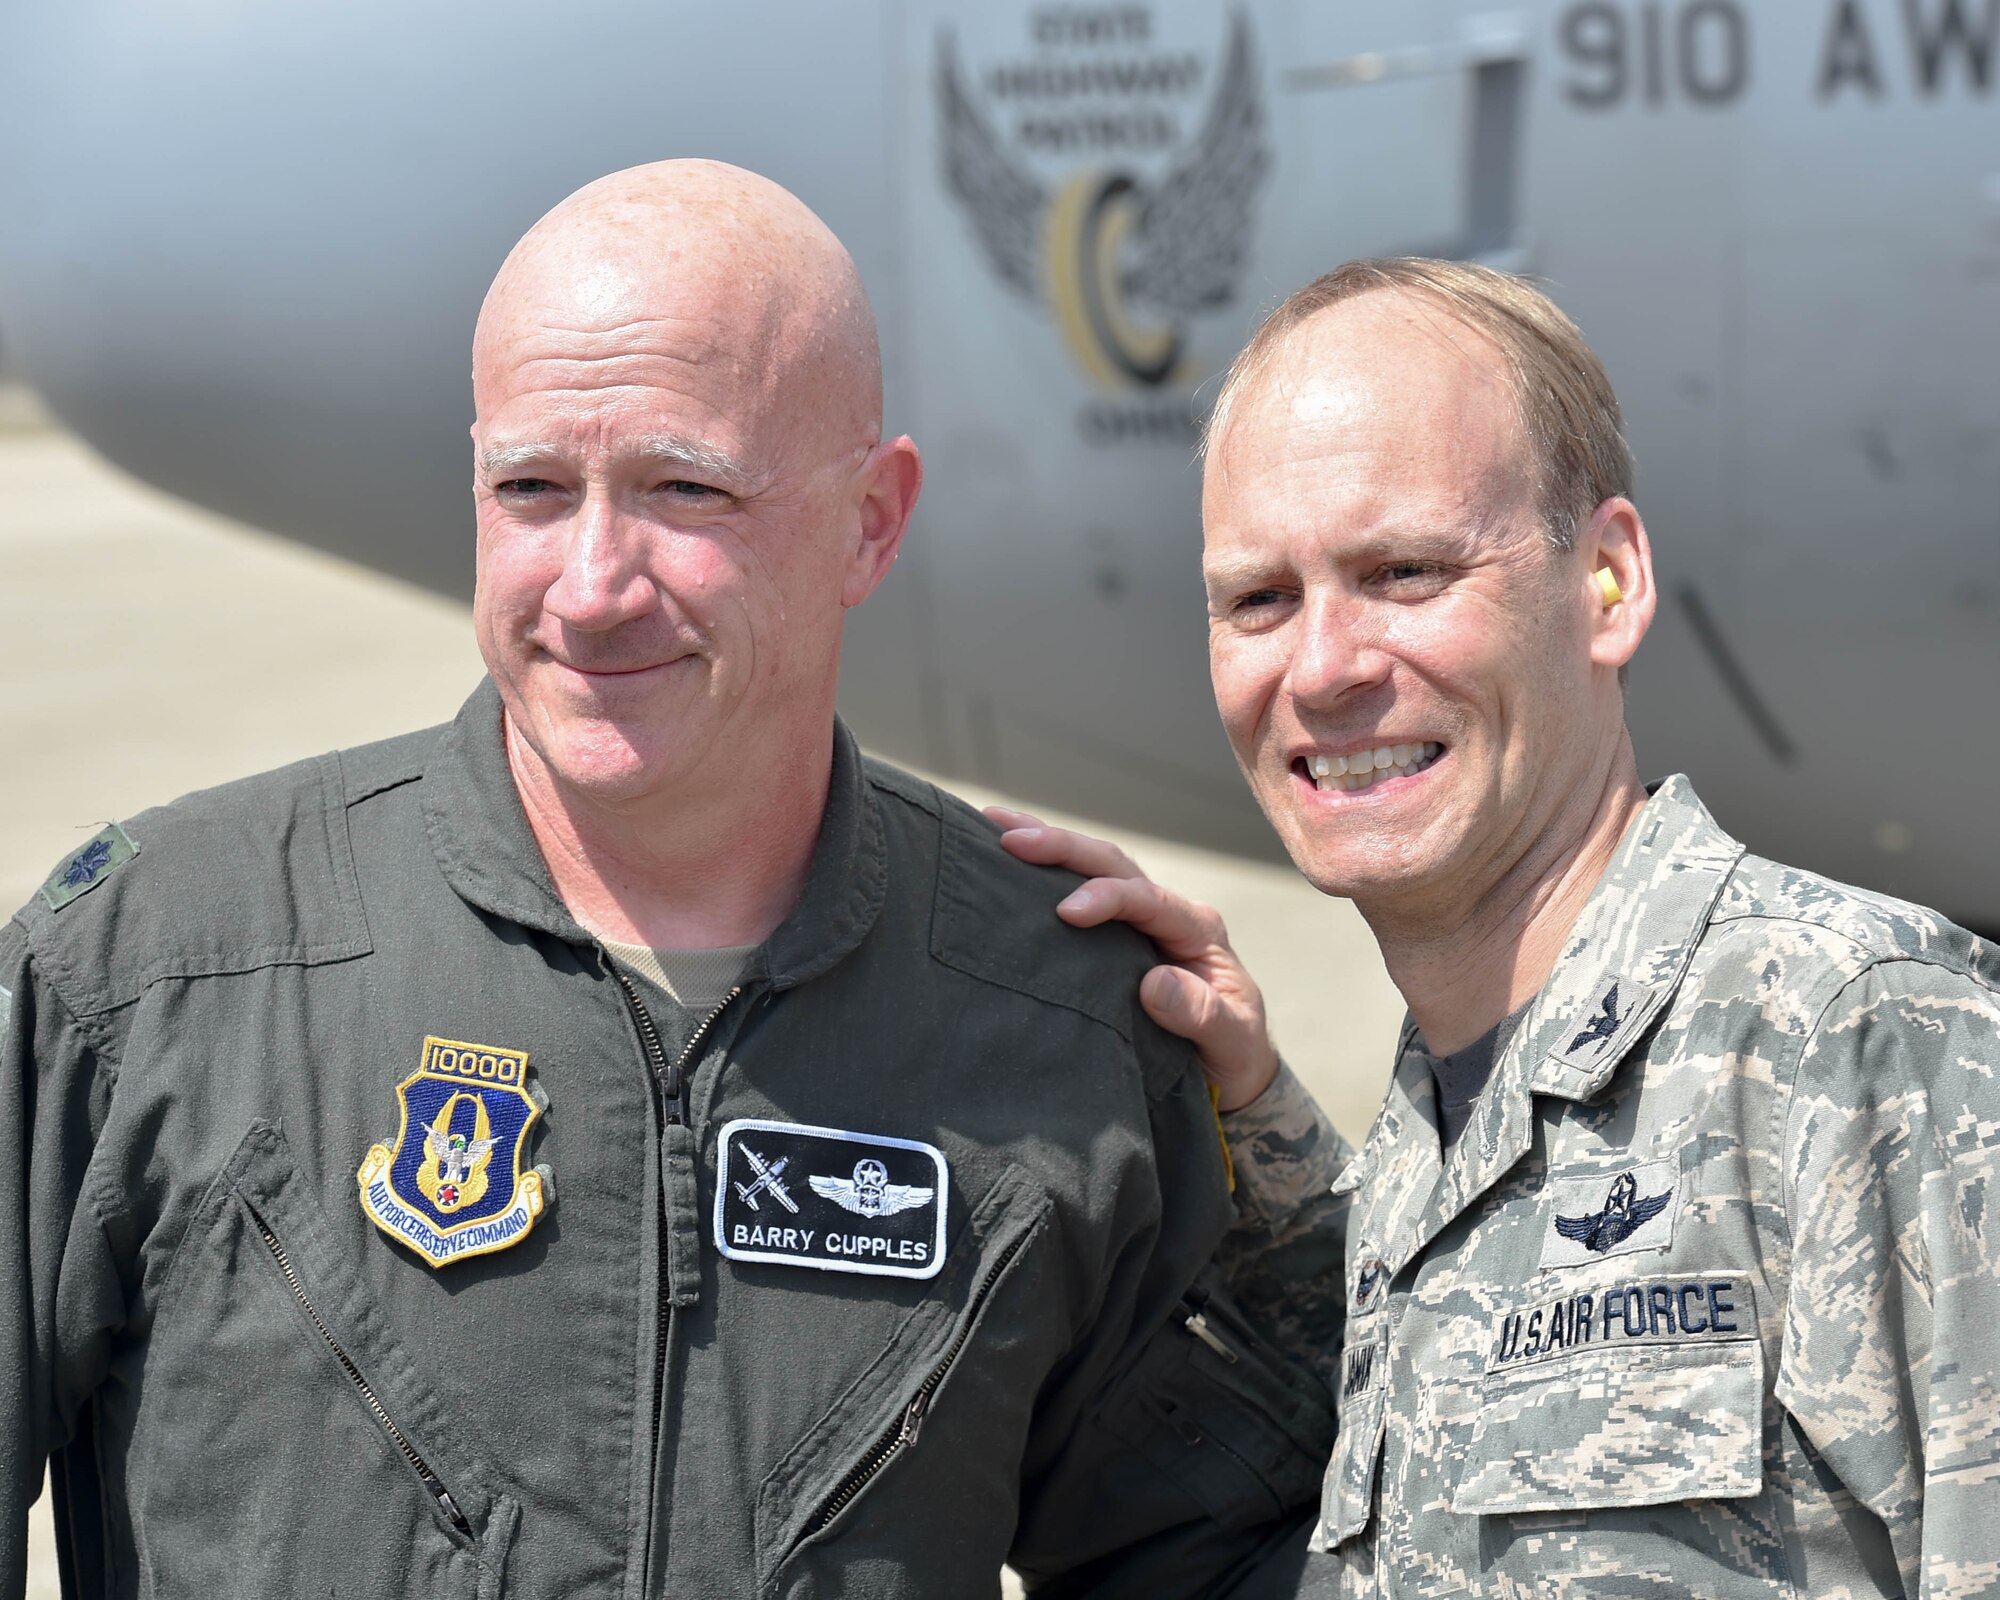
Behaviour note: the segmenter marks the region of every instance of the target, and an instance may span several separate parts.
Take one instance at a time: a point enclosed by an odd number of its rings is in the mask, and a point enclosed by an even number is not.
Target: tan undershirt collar
[[[717,1006],[742,977],[758,947],[754,945],[697,949],[655,948],[600,939],[605,949],[619,962],[669,994],[681,1007],[692,1012],[705,1012]]]

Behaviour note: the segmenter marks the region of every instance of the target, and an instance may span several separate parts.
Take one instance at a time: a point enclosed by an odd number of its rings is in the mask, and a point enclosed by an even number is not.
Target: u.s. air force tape
[[[948,1168],[941,1152],[926,1142],[760,1119],[737,1119],[721,1129],[714,1217],[716,1247],[730,1259],[788,1264],[820,1270],[917,1278],[931,1278],[942,1268],[948,1195]]]

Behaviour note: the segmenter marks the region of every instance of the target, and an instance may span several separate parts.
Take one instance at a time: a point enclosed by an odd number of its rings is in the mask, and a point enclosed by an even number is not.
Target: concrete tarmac
[[[22,904],[58,860],[104,823],[199,788],[320,752],[449,719],[482,673],[465,607],[186,506],[121,475],[64,433],[35,426],[31,410],[15,398],[0,406],[0,468],[10,489],[0,516],[0,720],[0,900]],[[1402,1008],[1361,921],[1348,904],[1324,898],[1290,872],[1065,817],[1116,839],[1154,876],[1220,907],[1266,993],[1279,1044],[1346,1134],[1359,1141],[1379,1100]],[[44,1500],[37,1512],[29,1600],[57,1596]],[[976,803],[1035,804],[944,780]]]

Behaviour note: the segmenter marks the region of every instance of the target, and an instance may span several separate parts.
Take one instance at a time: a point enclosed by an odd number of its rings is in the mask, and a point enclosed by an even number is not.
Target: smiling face
[[[1588,547],[1562,553],[1550,546],[1536,507],[1534,474],[1501,354],[1482,337],[1415,296],[1377,291],[1330,307],[1303,324],[1235,400],[1210,451],[1203,492],[1212,679],[1226,731],[1252,788],[1298,867],[1322,891],[1355,898],[1363,909],[1428,906],[1433,914],[1462,914],[1493,889],[1581,798],[1624,735],[1614,667],[1593,660]]]
[[[785,782],[787,763],[829,736],[843,609],[866,595],[891,558],[868,539],[880,395],[871,326],[843,252],[796,201],[745,173],[676,174],[670,193],[586,192],[537,228],[509,260],[483,310],[475,351],[476,634],[507,711],[511,754],[563,789],[612,803],[696,788]]]

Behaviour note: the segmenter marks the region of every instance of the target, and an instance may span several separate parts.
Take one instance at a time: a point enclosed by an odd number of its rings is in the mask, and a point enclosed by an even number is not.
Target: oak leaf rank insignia
[[[510,1247],[526,1237],[545,1210],[548,1198],[542,1170],[523,1170],[526,1135],[541,1111],[527,1087],[527,1055],[521,1052],[427,1036],[418,1071],[397,1086],[402,1122],[395,1143],[371,1146],[357,1173],[361,1205],[375,1225],[437,1266]]]
[[[58,911],[105,880],[110,873],[139,854],[139,845],[118,823],[111,823],[69,856],[52,872],[38,892],[51,911]]]

